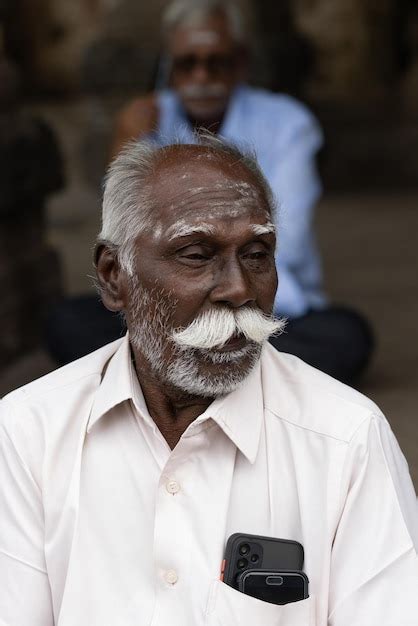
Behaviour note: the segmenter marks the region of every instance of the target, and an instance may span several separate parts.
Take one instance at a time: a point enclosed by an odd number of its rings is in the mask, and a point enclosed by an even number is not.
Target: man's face
[[[242,69],[238,52],[237,46],[233,40],[226,21],[222,15],[215,15],[203,22],[198,26],[179,26],[171,35],[168,46],[168,51],[172,61],[171,83],[173,88],[177,91],[186,111],[193,120],[199,122],[220,122],[225,111],[232,91],[240,77]]]
[[[166,383],[195,395],[213,396],[230,391],[247,376],[260,354],[262,342],[273,329],[272,321],[262,318],[271,314],[277,283],[274,257],[275,235],[266,201],[249,173],[239,164],[233,176],[229,164],[214,163],[209,156],[196,149],[194,158],[173,160],[158,166],[152,183],[155,206],[155,226],[152,233],[143,233],[137,237],[135,275],[129,280],[129,301],[126,307],[127,322],[133,347],[144,357],[156,375]],[[235,318],[242,325],[235,327]]]

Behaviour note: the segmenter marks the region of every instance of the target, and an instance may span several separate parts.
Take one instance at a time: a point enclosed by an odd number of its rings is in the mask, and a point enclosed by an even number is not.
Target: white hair
[[[197,25],[207,18],[219,12],[224,15],[233,39],[237,43],[245,43],[248,34],[244,24],[243,16],[236,2],[229,0],[175,0],[165,9],[162,20],[162,30],[163,38],[166,39],[172,31],[181,25]]]
[[[102,207],[102,226],[97,243],[103,243],[114,249],[122,268],[131,276],[134,272],[135,256],[135,241],[139,234],[152,231],[156,224],[154,214],[153,186],[150,180],[155,168],[174,147],[179,150],[189,148],[189,144],[175,143],[162,147],[151,140],[130,141],[109,167],[105,182]],[[207,132],[196,134],[196,144],[202,148],[202,154],[222,162],[226,159],[244,165],[252,175],[266,200],[270,214],[273,218],[275,211],[275,201],[272,191],[257,162],[255,155],[249,151],[243,152],[235,146]]]
[[[148,140],[129,142],[109,167],[105,182],[102,206],[102,227],[98,237],[98,242],[106,243],[116,250],[120,266],[132,276],[133,270],[133,264],[135,256],[134,245],[136,237],[147,229],[152,227],[152,200],[148,183],[159,153],[159,147],[154,143]]]

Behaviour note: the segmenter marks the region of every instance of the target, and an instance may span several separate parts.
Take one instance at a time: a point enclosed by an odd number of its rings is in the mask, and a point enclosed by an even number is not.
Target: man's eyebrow
[[[265,224],[254,224],[250,226],[251,229],[255,235],[260,235],[274,233],[276,232],[276,228],[274,224],[271,222],[269,222]]]
[[[213,235],[216,230],[215,225],[207,223],[202,223],[198,225],[192,225],[181,223],[177,223],[170,226],[167,230],[166,235],[169,241],[179,237],[185,237],[194,234]]]

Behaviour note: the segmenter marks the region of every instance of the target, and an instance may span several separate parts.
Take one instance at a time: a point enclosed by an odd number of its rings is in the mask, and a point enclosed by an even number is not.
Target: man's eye
[[[178,251],[178,258],[183,261],[187,262],[196,263],[207,261],[211,256],[211,251],[201,246],[188,246]]]
[[[252,261],[263,261],[270,257],[269,251],[265,250],[254,250],[256,251],[252,251],[248,252],[244,255],[247,260]]]
[[[253,252],[246,255],[249,258],[255,260],[260,260],[268,257],[270,255],[265,251],[256,251],[258,252]]]
[[[242,257],[243,261],[247,265],[248,270],[257,272],[258,271],[264,271],[271,266],[274,262],[274,258],[273,249],[269,250],[266,246],[262,245],[256,245],[249,247],[244,253]]]
[[[191,254],[186,254],[180,255],[184,258],[195,260],[204,260],[208,258],[207,255],[205,255],[197,253],[189,253]]]

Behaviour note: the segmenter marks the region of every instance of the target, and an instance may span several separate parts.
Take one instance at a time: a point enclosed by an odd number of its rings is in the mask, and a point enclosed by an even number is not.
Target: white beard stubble
[[[136,275],[129,279],[129,320],[130,340],[134,348],[143,354],[152,370],[162,382],[186,393],[200,397],[214,397],[227,394],[236,389],[248,376],[260,358],[262,347],[270,334],[282,332],[286,321],[267,316],[260,311],[248,307],[235,313],[227,307],[215,307],[210,311],[199,316],[186,328],[173,330],[170,324],[170,317],[177,304],[176,300],[169,294],[160,290],[146,290],[140,284]],[[216,346],[218,348],[236,334],[244,334],[249,341],[242,349],[222,352],[212,349]],[[168,344],[171,344],[172,357],[169,364],[163,353]],[[205,363],[218,366],[215,372],[204,368]],[[152,315],[144,316],[145,311],[152,311]]]

